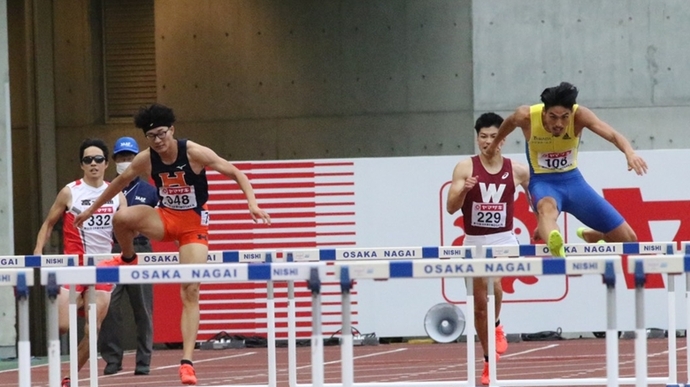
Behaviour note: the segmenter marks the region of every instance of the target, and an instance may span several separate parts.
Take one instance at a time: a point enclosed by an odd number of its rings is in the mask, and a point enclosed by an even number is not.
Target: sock
[[[485,361],[486,362],[488,363],[489,359],[488,360],[488,355],[485,355],[483,356]]]
[[[495,327],[498,327],[500,324],[500,319],[498,319],[495,324]]]
[[[187,364],[191,366],[193,366],[193,365],[192,361],[186,359],[182,359],[180,363],[181,363],[181,365]]]
[[[123,255],[121,256],[122,260],[126,263],[130,263],[134,261],[136,258],[137,257],[135,253],[133,256],[128,258]]]

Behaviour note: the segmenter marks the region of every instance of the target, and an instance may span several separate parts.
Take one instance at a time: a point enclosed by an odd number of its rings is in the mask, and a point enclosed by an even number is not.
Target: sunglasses
[[[100,155],[96,155],[98,156],[86,156],[82,158],[81,162],[84,164],[90,164],[95,161],[98,165],[106,161],[105,157]]]

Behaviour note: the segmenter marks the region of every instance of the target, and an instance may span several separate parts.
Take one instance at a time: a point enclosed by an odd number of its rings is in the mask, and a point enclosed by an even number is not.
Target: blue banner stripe
[[[425,258],[439,258],[439,248],[437,247],[422,247],[422,257]]]
[[[687,272],[685,273],[690,272],[690,255],[687,255],[687,253],[684,257],[684,271]]]
[[[28,267],[40,267],[41,265],[41,258],[40,256],[32,255],[27,255],[29,256],[25,256],[25,266]]]
[[[640,254],[639,250],[639,244],[635,242],[624,242],[623,245],[623,254]]]
[[[542,260],[542,274],[566,274],[566,260],[563,258],[547,258]]]
[[[226,263],[239,262],[239,252],[237,251],[223,251],[223,262]]]
[[[271,280],[271,265],[264,263],[257,263],[253,264],[248,264],[248,280]]]
[[[119,283],[119,267],[96,267],[96,283]]]
[[[391,261],[389,267],[390,274],[389,277],[392,278],[413,278],[413,263],[409,261]]]
[[[319,252],[319,260],[324,261],[334,261],[336,258],[336,250],[334,249],[320,249]]]
[[[519,248],[519,255],[522,256],[533,256],[537,255],[536,252],[536,246],[534,245],[520,245]]]

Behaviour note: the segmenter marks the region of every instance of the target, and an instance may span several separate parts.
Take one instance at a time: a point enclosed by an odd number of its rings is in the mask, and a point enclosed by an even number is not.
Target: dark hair
[[[500,127],[504,120],[501,116],[493,112],[488,112],[481,114],[477,120],[476,120],[474,128],[477,133],[483,128],[491,127],[494,126],[498,128]]]
[[[134,122],[136,127],[142,129],[145,133],[150,130],[159,127],[164,126],[171,127],[175,121],[175,117],[172,109],[163,105],[155,103],[149,106],[140,108],[136,115],[134,117]]]
[[[104,141],[100,139],[86,139],[81,143],[80,148],[79,158],[80,162],[84,156],[85,149],[91,147],[95,147],[100,148],[103,152],[103,156],[105,157],[105,161],[108,162],[108,156],[109,154],[108,147]]]
[[[541,100],[544,104],[545,110],[555,106],[561,106],[571,110],[576,102],[578,94],[578,89],[573,85],[567,82],[561,82],[560,85],[548,88],[543,91],[541,95]]]

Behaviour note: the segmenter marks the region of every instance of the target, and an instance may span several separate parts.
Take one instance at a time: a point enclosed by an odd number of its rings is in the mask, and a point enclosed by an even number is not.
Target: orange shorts
[[[208,246],[208,212],[205,206],[202,212],[203,216],[193,210],[174,210],[164,207],[157,207],[156,209],[163,223],[165,232],[162,241],[176,241],[181,246],[192,243],[198,243]]]

